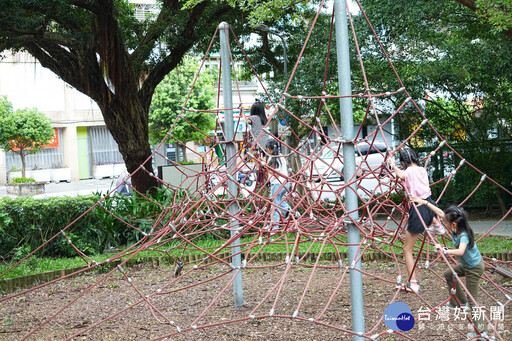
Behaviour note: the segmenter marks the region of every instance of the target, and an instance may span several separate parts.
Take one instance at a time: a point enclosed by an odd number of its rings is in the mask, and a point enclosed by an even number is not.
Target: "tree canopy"
[[[500,183],[507,185],[512,179],[510,173],[502,167],[512,162],[509,151],[512,132],[512,75],[509,71],[512,67],[512,41],[506,34],[496,34],[492,25],[481,19],[477,13],[455,1],[414,2],[403,0],[363,0],[362,5],[409,93],[418,104],[426,103],[423,108],[427,117],[448,141],[458,142],[457,148],[462,151],[471,163]],[[368,44],[365,59],[370,78],[395,89],[399,85],[380,52],[377,44]],[[406,108],[397,118],[401,136],[408,136],[422,119],[419,115],[409,115]],[[365,37],[369,32],[363,18],[358,18],[359,36]],[[502,198],[494,185],[489,187],[489,191],[503,207]],[[435,135],[424,131],[425,143],[437,143]],[[457,192],[461,196],[474,185],[467,181]],[[502,162],[493,162],[498,155]],[[404,99],[397,97],[396,102],[400,103]],[[474,180],[478,183],[479,175]]]
[[[21,157],[22,165],[22,177],[26,178],[26,163],[25,159],[26,155],[37,153],[43,148],[45,144],[49,143],[55,132],[51,125],[51,119],[41,112],[34,108],[30,109],[23,109],[12,111],[12,108],[6,100],[0,98],[0,147],[6,151],[11,151],[17,154]]]
[[[476,13],[481,20],[492,25],[492,31],[498,33],[503,33],[512,39],[512,2],[509,0],[495,0],[491,1],[487,0],[456,0],[461,4],[476,12]]]
[[[510,163],[505,160],[501,163],[492,161],[496,154],[508,159],[504,154],[509,148],[504,141],[512,136],[512,75],[509,71],[512,66],[512,41],[507,34],[498,34],[497,26],[482,17],[482,13],[453,0],[432,1],[382,0],[361,0],[361,4],[403,84],[409,93],[391,96],[391,103],[380,102],[377,98],[379,115],[389,115],[410,95],[419,104],[429,120],[448,141],[457,145],[477,167],[502,184],[509,184],[512,179],[502,166]],[[356,34],[362,54],[362,60],[373,93],[399,89],[402,85],[391,68],[363,15],[359,14],[353,15]],[[289,91],[292,95],[318,93],[324,70],[330,17],[321,15],[317,24],[318,28],[312,32],[310,45],[300,63],[306,65],[302,73],[300,64],[297,70],[298,79],[293,81]],[[306,28],[311,22],[311,16],[302,15],[304,26],[294,21],[278,21],[267,24],[287,38],[288,57],[291,62],[296,60],[308,32]],[[279,98],[288,80],[279,74],[280,44],[279,39],[269,39],[267,48],[263,39],[261,49],[274,51],[274,55],[267,54],[255,63],[258,70],[273,69],[275,73],[272,88],[276,90],[275,98]],[[407,137],[422,120],[421,116],[406,106],[395,119],[399,140]],[[364,91],[365,86],[353,42],[351,42],[352,90],[356,93]],[[327,70],[327,93],[337,94],[337,81],[335,51],[331,51],[331,66]],[[432,144],[437,143],[436,135],[424,128],[415,140]],[[312,101],[309,108],[304,100],[300,109],[312,115],[315,111],[316,102]],[[354,103],[355,117],[368,104],[364,101]],[[335,119],[339,114],[339,110],[329,103]]]
[[[203,110],[210,110],[216,106],[214,86],[217,79],[217,73],[210,69],[204,69],[198,74],[200,64],[194,58],[186,57],[179,66],[165,77],[155,90],[149,114],[150,130],[150,138],[153,143],[157,143],[165,139],[169,144],[177,141],[181,142],[184,150],[184,144],[189,141],[198,141],[206,138],[209,131],[215,129],[215,114],[193,111],[183,111],[181,115],[183,119],[176,121],[185,103],[188,109]],[[172,137],[167,136],[167,133],[172,126]],[[186,153],[183,154],[186,162]]]
[[[12,103],[9,101],[8,100],[6,96],[0,96],[0,115],[3,116],[11,112],[12,112],[13,108],[12,107]]]

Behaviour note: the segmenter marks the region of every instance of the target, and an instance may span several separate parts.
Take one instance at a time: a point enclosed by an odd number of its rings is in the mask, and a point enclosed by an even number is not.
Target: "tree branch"
[[[274,52],[270,49],[268,36],[268,32],[261,32],[260,35],[262,38],[262,42],[261,51],[269,63],[274,67],[280,72],[283,72],[284,68],[283,64],[278,61]]]
[[[73,50],[69,51],[57,45],[52,45],[40,41],[37,43],[27,43],[24,45],[27,51],[35,57],[40,62],[42,66],[49,69],[65,81],[100,104],[103,97],[102,93],[110,91],[104,82],[104,80],[97,75],[101,75],[95,53],[89,53],[85,51],[78,52]]]
[[[72,3],[73,5],[83,9],[85,9],[93,13],[98,13],[98,1],[96,0],[76,0],[72,1]]]
[[[476,12],[478,10],[475,0],[455,0],[464,6]],[[510,38],[512,39],[512,30],[503,30],[502,33],[506,35]]]
[[[146,35],[142,38],[137,47],[130,57],[135,64],[139,64],[145,61],[153,50],[154,48],[154,44],[158,39],[164,32],[168,28],[168,24],[171,20],[170,12],[176,11],[180,11],[180,3],[177,1],[167,1],[169,0],[163,2],[162,9],[154,23],[150,27]]]
[[[40,44],[46,44],[50,43],[65,46],[72,46],[77,40],[73,38],[68,38],[56,33],[50,32],[43,32],[42,34],[38,32],[31,32],[33,33],[25,32],[26,33],[18,32],[23,35],[21,35],[15,38],[17,42],[23,43],[32,42],[37,40]]]
[[[152,69],[145,80],[140,90],[141,98],[146,108],[149,108],[155,87],[163,80],[163,78],[179,64],[185,54],[196,42],[198,34],[203,34],[197,28],[197,24],[200,20],[206,22],[215,22],[232,7],[227,5],[221,6],[209,14],[207,18],[202,15],[211,2],[205,1],[192,8],[189,12],[188,19],[181,32],[175,33],[181,37],[180,41],[170,49],[167,57]]]

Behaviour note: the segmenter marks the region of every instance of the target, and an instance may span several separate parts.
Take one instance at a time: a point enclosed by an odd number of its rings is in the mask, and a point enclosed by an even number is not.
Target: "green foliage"
[[[433,121],[441,111],[446,112],[437,121],[435,127],[447,134],[446,138],[453,138],[452,125],[460,126],[460,130],[466,133],[467,139],[487,140],[489,130],[496,130],[500,137],[507,137],[511,135],[512,117],[512,74],[508,71],[511,67],[512,40],[503,35],[493,35],[491,26],[478,20],[475,13],[455,1],[412,2],[405,0],[363,0],[362,5],[391,59],[397,72],[412,98],[422,106],[426,91],[435,94],[434,98],[429,97],[425,115]],[[378,81],[375,87],[385,89],[395,89],[400,86],[374,39],[367,39],[370,32],[364,18],[357,16],[356,21],[360,39],[366,39],[364,59],[369,79]],[[406,118],[398,122],[401,137],[409,135],[416,126]],[[418,116],[411,107],[405,107],[397,118],[407,117],[409,112],[416,117]],[[404,101],[404,96],[395,96],[390,112]],[[475,110],[479,111],[479,117],[473,117]]]
[[[25,177],[25,167],[26,169],[25,159],[26,155],[39,152],[45,144],[49,143],[54,134],[54,130],[51,125],[51,119],[41,112],[34,108],[30,109],[24,109],[13,111],[7,111],[5,114],[0,116],[0,147],[6,151],[12,151],[20,156],[22,161],[22,176]]]
[[[12,103],[8,101],[6,96],[0,96],[0,116],[4,116],[11,113],[13,111],[12,104]]]
[[[94,213],[100,222],[102,228],[98,236],[100,242],[106,249],[119,247],[125,245],[132,245],[140,240],[143,236],[140,232],[129,226],[130,225],[146,233],[149,232],[153,224],[154,218],[156,218],[159,206],[155,203],[148,200],[135,192],[133,196],[115,195],[103,198],[101,205],[97,207]],[[158,190],[156,196],[162,199],[158,194],[162,192]]]
[[[32,250],[31,249],[30,245],[25,244],[15,248],[14,249],[13,261],[17,262],[21,260],[31,253]]]
[[[511,70],[512,40],[506,36],[493,34],[494,27],[477,17],[476,13],[455,1],[412,2],[405,0],[362,0],[362,5],[391,59],[397,73],[406,87],[409,94],[424,112],[430,123],[450,144],[457,143],[455,149],[470,163],[501,184],[508,188],[512,180],[509,169],[512,160],[507,141],[512,135],[512,77]],[[370,32],[363,16],[356,16],[356,27],[359,39],[365,41],[364,63],[373,86],[378,89],[396,89],[401,87],[374,39],[368,39]],[[465,165],[457,174],[454,184],[456,188],[449,188],[445,195],[451,203],[463,201],[479,183],[482,176]],[[489,181],[485,181],[468,203],[474,206],[499,204],[503,208],[510,199]],[[410,104],[404,107],[395,118],[399,140],[409,136],[423,119]],[[413,147],[425,146],[429,153],[439,140],[429,125],[425,126],[411,142]],[[459,164],[461,158],[453,157],[448,150],[446,158],[438,161],[439,165],[434,172],[435,181],[442,178]],[[403,103],[406,95],[393,96],[386,102],[376,100],[377,105],[384,108],[381,115],[385,117]],[[430,94],[425,102],[426,90]],[[441,171],[441,166],[450,171]],[[440,194],[441,186],[435,191]],[[491,2],[484,1],[491,7]]]
[[[185,105],[188,109],[207,110],[215,108],[215,96],[214,85],[216,81],[216,73],[211,69],[207,69],[200,72],[194,85],[194,81],[199,69],[200,64],[194,58],[188,57],[183,60],[180,66],[165,77],[155,90],[149,116],[150,135],[152,143],[156,143],[165,138],[167,133],[173,124],[172,135],[174,139],[183,143],[200,140],[206,137],[205,133],[215,128],[215,114],[185,111],[181,113],[183,119],[178,120],[178,116]],[[190,90],[193,85],[194,87],[187,100]],[[169,142],[173,142],[172,138]]]
[[[193,161],[182,161],[178,162],[178,164],[183,165],[188,165],[195,164],[195,162]]]
[[[23,197],[13,198],[5,197],[0,200],[0,228],[2,235],[0,242],[0,254],[8,258],[15,257],[15,253],[19,252],[20,248],[35,250],[45,242],[62,230],[83,213],[89,210],[98,197],[56,197],[41,199],[35,199],[31,197]],[[92,213],[85,216],[70,227],[67,233],[80,234],[84,240],[98,241],[97,231],[102,229],[96,216]],[[53,256],[62,255],[70,255],[60,246],[65,237],[61,234],[37,251],[37,256],[49,255]],[[96,251],[100,251],[101,245],[96,245]]]
[[[79,257],[65,258],[54,258],[42,257],[40,258],[32,256],[34,260],[29,262],[23,262],[4,276],[2,279],[12,278],[53,271],[76,268],[85,266],[86,264],[83,259]],[[3,273],[11,267],[13,260],[9,263],[0,264],[0,273]],[[106,255],[98,255],[96,256],[90,257],[97,262],[101,262],[109,257]]]
[[[222,1],[233,7],[238,7],[248,14],[249,20],[252,26],[254,26],[262,22],[278,20],[281,18],[284,13],[294,10],[296,11],[308,6],[313,6],[319,4],[319,1],[289,0],[271,0],[265,1],[263,6],[260,0],[224,0]],[[185,8],[191,8],[205,1],[206,0],[187,0],[185,3]]]
[[[20,177],[18,178],[13,178],[11,181],[11,183],[30,183],[35,182],[35,179],[33,178]]]
[[[0,212],[0,234],[3,233],[4,230],[6,226],[12,222],[12,219],[10,218],[8,213],[4,212]]]
[[[495,0],[491,1],[487,0],[476,0],[475,4],[477,8],[476,14],[485,22],[486,21],[490,23],[493,27],[493,31],[497,33],[501,32],[505,30],[512,30],[512,2],[509,0]]]
[[[51,119],[41,112],[34,108],[30,109],[23,109],[12,112],[8,112],[0,117],[0,147],[6,151],[10,151],[16,148],[23,150],[28,154],[35,153],[41,150],[44,144],[48,143],[54,135],[54,131],[51,125]]]
[[[435,141],[437,137],[436,131],[442,135],[444,139],[451,143],[461,142],[466,140],[466,127],[470,124],[474,117],[475,110],[465,103],[455,99],[447,100],[440,96],[436,96],[430,95],[426,103],[426,107],[424,112],[430,123],[435,127],[435,131],[430,129],[422,129],[418,131],[412,141],[413,145],[422,144],[425,142]],[[395,121],[400,127],[399,135],[400,139],[406,139],[411,133],[411,132],[419,126],[424,118],[416,113],[409,114],[397,115]]]
[[[144,235],[139,230],[145,233],[149,233],[153,226],[155,220],[162,211],[162,205],[169,205],[175,196],[178,200],[183,197],[183,193],[175,193],[165,188],[159,188],[150,200],[136,193],[132,196],[114,195],[102,198],[101,205],[91,208],[100,198],[100,195],[72,197],[55,197],[44,199],[36,199],[28,197],[11,198],[7,197],[0,200],[0,232],[3,236],[0,240],[0,254],[8,259],[18,258],[42,246],[36,253],[37,257],[75,256],[76,252],[69,241],[87,255],[102,253],[105,249],[116,248],[137,243]],[[74,221],[81,216],[80,220]]]
[[[445,190],[445,181],[433,186],[433,197],[437,199],[444,189],[444,193],[439,205],[445,207],[449,205],[461,203],[479,186],[477,190],[465,204],[465,207],[486,207],[490,209],[495,206],[499,207],[503,215],[512,202],[512,197],[502,190],[487,178],[480,184],[483,175],[467,165],[469,163],[488,176],[492,173],[493,180],[500,184],[505,184],[504,188],[511,188],[505,185],[512,182],[512,175],[509,171],[512,167],[512,158],[507,157],[512,151],[512,142],[508,140],[494,139],[477,143],[467,142],[453,145],[457,152],[465,157],[466,162],[457,172]],[[450,171],[458,166],[461,160],[450,152],[433,157],[429,167],[432,171],[434,181],[438,181],[448,175]]]

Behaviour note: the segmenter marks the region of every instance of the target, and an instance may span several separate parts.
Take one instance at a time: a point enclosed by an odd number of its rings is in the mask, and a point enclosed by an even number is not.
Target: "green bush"
[[[18,177],[20,178],[15,178],[11,180],[11,183],[29,183],[36,182],[34,178]]]
[[[2,237],[0,241],[0,254],[7,258],[18,257],[20,250],[35,250],[45,242],[51,239],[49,243],[41,247],[37,254],[39,256],[62,256],[67,255],[66,249],[62,248],[62,240],[66,238],[62,233],[54,238],[63,229],[85,212],[90,209],[99,198],[94,196],[82,197],[56,197],[41,199],[35,199],[31,197],[23,197],[13,198],[5,197],[0,200],[0,233]],[[73,224],[66,233],[72,233],[88,240],[98,240],[97,231],[101,228],[97,216],[92,212]],[[96,244],[95,250],[100,251],[101,247]]]
[[[149,199],[135,192],[132,196],[116,195],[105,197],[100,206],[96,208],[95,213],[103,228],[101,232],[101,237],[106,248],[132,245],[140,240],[143,236],[140,232],[127,225],[128,224],[146,233],[150,232],[154,222],[161,213],[164,207],[171,205],[173,199],[180,200],[185,194],[177,191],[176,193],[165,187],[160,187]]]
[[[31,197],[7,198],[0,198],[0,254],[5,259],[12,260],[28,254],[33,250],[37,250],[36,257],[76,256],[77,252],[74,247],[88,255],[98,254],[109,248],[115,248],[132,245],[142,239],[145,233],[149,233],[163,210],[175,200],[179,202],[184,197],[184,192],[175,192],[165,187],[161,187],[149,199],[135,192],[132,196],[127,196],[115,194],[102,198],[99,193],[89,196],[67,197],[56,197],[41,199],[35,199]],[[158,230],[164,226],[157,226]],[[100,203],[92,208],[101,199]]]

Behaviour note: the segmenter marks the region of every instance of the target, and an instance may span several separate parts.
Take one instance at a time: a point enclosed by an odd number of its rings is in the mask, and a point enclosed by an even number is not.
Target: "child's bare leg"
[[[414,246],[415,243],[418,238],[418,236],[420,235],[411,233],[407,230],[406,233],[404,244],[403,252],[407,270],[409,276],[411,281],[416,280],[416,277],[414,271],[414,259],[412,254]]]

